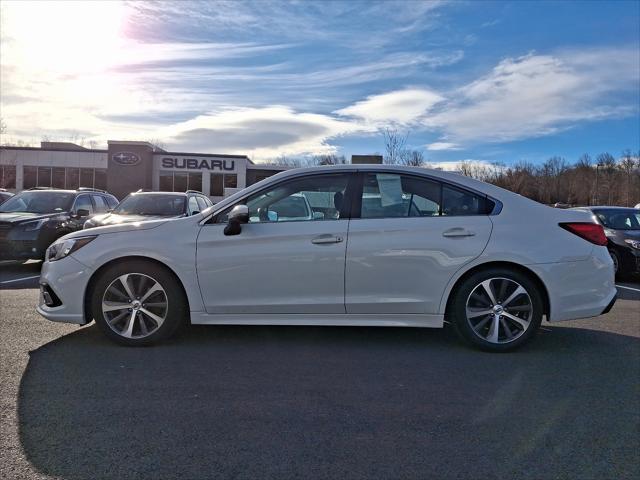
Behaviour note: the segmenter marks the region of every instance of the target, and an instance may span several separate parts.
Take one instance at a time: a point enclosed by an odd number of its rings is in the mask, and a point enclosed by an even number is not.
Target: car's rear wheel
[[[187,304],[181,287],[175,277],[166,269],[161,266],[146,261],[134,261],[115,265],[106,269],[98,279],[93,289],[91,303],[93,316],[99,326],[109,338],[124,345],[139,346],[155,344],[172,336],[184,322],[187,312]]]
[[[502,269],[489,269],[475,273],[463,281],[456,290],[451,305],[452,320],[458,332],[463,339],[475,346],[488,351],[507,351],[518,347],[530,340],[540,326],[543,314],[543,305],[542,296],[538,286],[529,276],[516,270]]]

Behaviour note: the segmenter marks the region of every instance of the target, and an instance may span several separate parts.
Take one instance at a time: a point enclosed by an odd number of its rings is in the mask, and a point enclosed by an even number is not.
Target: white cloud
[[[461,148],[458,144],[449,142],[436,142],[429,144],[426,146],[428,150],[432,151],[455,150],[460,150]]]
[[[335,111],[339,115],[357,118],[371,124],[383,125],[397,123],[409,124],[416,121],[443,99],[440,95],[427,89],[411,88],[378,95],[373,95],[348,107]]]
[[[444,132],[447,137],[455,141],[490,142],[510,141],[546,135],[568,128],[579,122],[600,119],[633,113],[637,106],[628,105],[611,98],[611,94],[637,89],[640,73],[637,67],[637,52],[633,49],[613,49],[582,52],[563,52],[557,55],[531,55],[503,60],[488,74],[448,94],[448,101],[443,103],[440,111],[428,117],[425,122],[426,126]]]
[[[302,155],[332,153],[336,151],[336,147],[330,144],[329,140],[344,135],[371,132],[371,128],[325,115],[297,112],[285,106],[271,106],[262,108],[244,108],[228,109],[207,115],[201,115],[191,120],[168,127],[158,132],[157,137],[166,139],[167,147],[178,150],[182,150],[239,153],[247,154],[255,160],[265,160],[284,155]]]

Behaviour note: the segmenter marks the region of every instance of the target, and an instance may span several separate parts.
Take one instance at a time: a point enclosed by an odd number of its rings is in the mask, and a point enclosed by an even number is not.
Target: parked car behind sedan
[[[117,204],[117,199],[105,191],[88,188],[80,188],[76,190],[69,190],[36,188],[23,191],[12,197],[0,206],[0,260],[11,260],[43,259],[47,248],[53,241],[71,232],[81,229],[86,219],[94,213],[105,212]]]
[[[498,187],[455,174],[418,168],[368,165],[347,165],[288,170],[252,185],[200,213],[183,218],[106,226],[65,236],[50,247],[40,277],[42,292],[37,311],[49,320],[85,324],[93,320],[112,341],[134,346],[154,344],[171,336],[184,324],[253,324],[439,327],[450,321],[464,340],[482,349],[499,352],[516,348],[532,338],[544,317],[553,322],[600,315],[610,310],[616,298],[612,260],[607,251],[605,233],[588,212],[550,208]],[[313,212],[302,215],[273,211],[284,199],[304,197]]]
[[[143,221],[154,219],[171,218],[193,215],[213,205],[210,199],[200,192],[195,191],[179,192],[161,192],[140,191],[127,195],[112,211],[101,215],[97,215],[87,220],[84,225],[85,229],[103,226]]]
[[[616,275],[623,276],[631,274],[640,273],[640,209],[610,206],[600,206],[598,207],[580,207],[576,209],[591,212],[597,222],[603,225],[607,241],[607,247],[613,261]]]
[[[4,189],[0,189],[0,205],[6,201],[14,195],[13,193],[9,192]]]

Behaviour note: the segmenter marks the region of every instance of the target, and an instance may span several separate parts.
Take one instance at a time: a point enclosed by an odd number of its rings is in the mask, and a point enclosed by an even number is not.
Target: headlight
[[[625,243],[626,243],[635,249],[640,249],[640,240],[626,239],[625,238]]]
[[[22,226],[23,227],[25,231],[34,231],[39,229],[50,219],[47,218],[23,223]]]
[[[46,259],[51,262],[61,259],[76,251],[94,240],[98,236],[88,236],[86,237],[82,237],[60,240],[52,244],[47,250],[46,255]]]

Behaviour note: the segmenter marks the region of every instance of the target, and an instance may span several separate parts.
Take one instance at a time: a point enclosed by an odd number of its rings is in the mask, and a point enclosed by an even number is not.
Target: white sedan
[[[551,322],[601,315],[611,309],[616,297],[613,266],[602,227],[586,212],[550,208],[497,187],[452,173],[415,168],[368,165],[347,165],[290,170],[266,179],[191,217],[94,228],[69,234],[49,247],[40,278],[41,290],[38,312],[49,320],[85,324],[94,320],[109,338],[125,345],[149,345],[170,337],[184,324],[321,325],[440,327],[447,321],[454,325],[462,338],[480,348],[495,351],[511,350],[532,338],[544,317]]]

